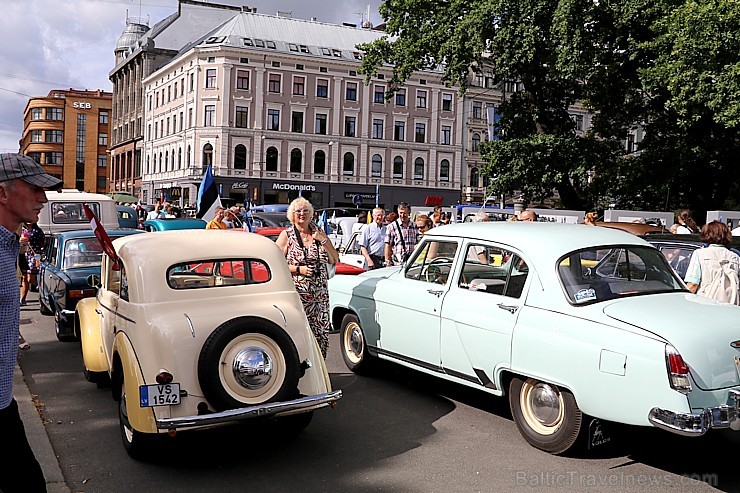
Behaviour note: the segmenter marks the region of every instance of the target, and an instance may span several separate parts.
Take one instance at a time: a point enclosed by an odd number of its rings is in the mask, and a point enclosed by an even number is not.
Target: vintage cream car
[[[112,242],[120,259],[118,270],[110,258],[104,257],[97,297],[83,300],[76,307],[75,322],[81,338],[85,375],[90,382],[110,382],[114,399],[119,401],[120,430],[127,453],[136,459],[146,458],[152,451],[151,442],[180,430],[208,427],[253,418],[276,418],[286,429],[297,432],[308,424],[314,410],[335,404],[343,393],[332,390],[324,361],[308,323],[281,250],[268,238],[240,231],[186,230],[133,235]]]

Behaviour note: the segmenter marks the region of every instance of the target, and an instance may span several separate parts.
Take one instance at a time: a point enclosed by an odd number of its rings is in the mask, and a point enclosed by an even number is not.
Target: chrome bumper
[[[156,419],[157,429],[168,429],[187,428],[199,426],[231,422],[260,417],[264,417],[286,412],[310,408],[318,408],[328,406],[342,397],[342,390],[337,390],[328,393],[304,397],[290,401],[269,403],[202,415]]]
[[[650,412],[648,418],[651,424],[664,430],[686,436],[700,436],[704,434],[710,429],[722,429],[729,428],[736,431],[740,429],[740,391],[731,389],[728,398],[729,404],[711,408],[707,408],[698,413],[679,413],[654,407]]]

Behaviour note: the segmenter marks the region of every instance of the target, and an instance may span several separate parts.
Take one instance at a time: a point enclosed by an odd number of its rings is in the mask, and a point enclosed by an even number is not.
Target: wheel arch
[[[85,298],[77,304],[75,312],[75,334],[79,337],[81,345],[84,366],[90,371],[95,372],[109,372],[110,368],[104,351],[100,324],[100,318],[96,310],[98,306],[96,298]]]
[[[134,430],[144,433],[157,433],[156,421],[153,408],[139,406],[139,386],[146,383],[133,347],[129,339],[120,332],[114,339],[112,353],[111,389],[114,399],[118,400],[120,396],[121,384],[125,385],[125,390],[127,397],[127,409],[129,422]]]

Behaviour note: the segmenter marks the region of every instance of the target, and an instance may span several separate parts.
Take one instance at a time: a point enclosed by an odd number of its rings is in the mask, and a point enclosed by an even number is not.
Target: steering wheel
[[[441,257],[432,260],[426,267],[423,274],[426,281],[430,283],[435,283],[443,275],[440,265],[444,263],[445,264],[450,264],[451,260],[447,258]]]

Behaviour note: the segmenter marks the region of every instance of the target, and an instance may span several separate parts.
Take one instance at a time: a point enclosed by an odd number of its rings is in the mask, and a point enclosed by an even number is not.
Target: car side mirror
[[[100,288],[101,284],[101,279],[99,275],[93,274],[87,277],[87,284],[92,287],[96,288]]]

